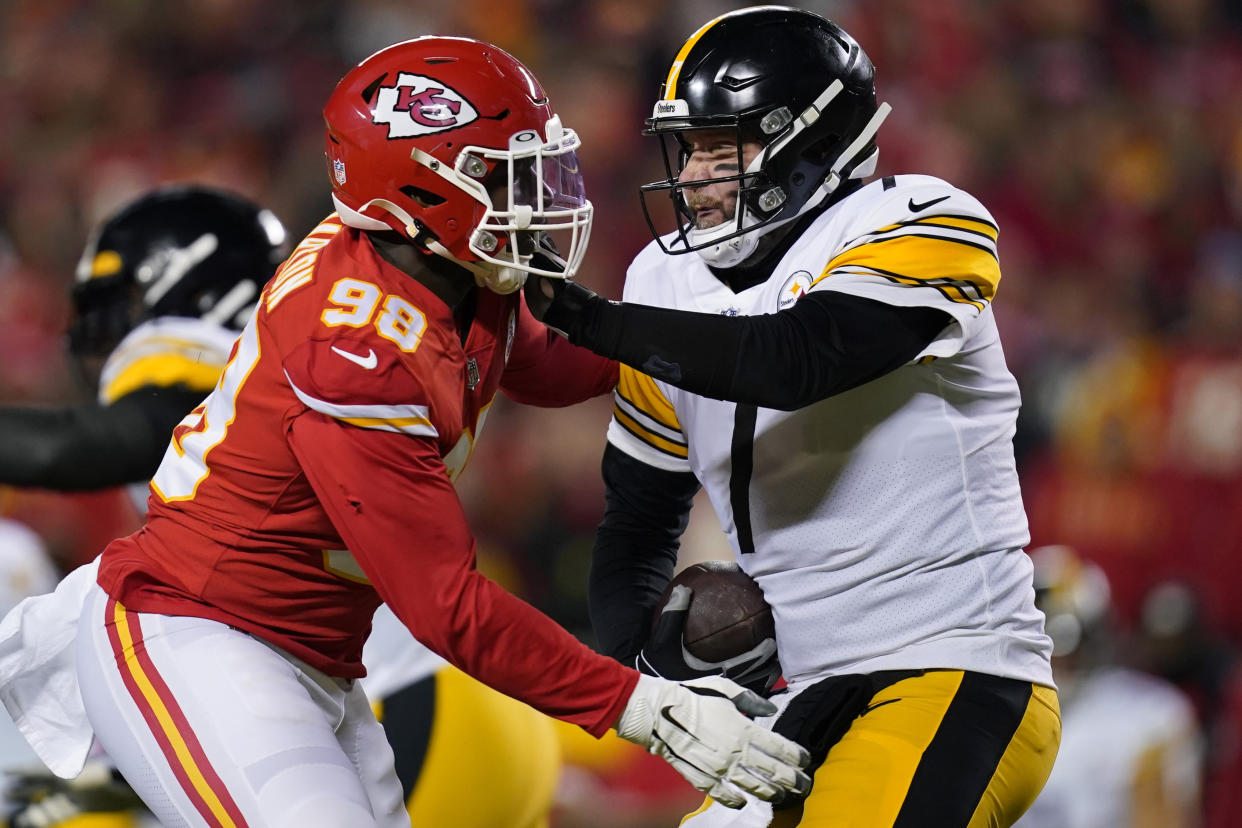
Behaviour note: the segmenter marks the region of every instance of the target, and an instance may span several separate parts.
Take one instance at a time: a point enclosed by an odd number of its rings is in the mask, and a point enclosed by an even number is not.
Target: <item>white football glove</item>
[[[809,753],[799,745],[757,725],[742,715],[772,715],[777,708],[769,701],[723,677],[715,676],[676,682],[643,674],[615,726],[618,735],[665,759],[697,789],[730,808],[741,808],[746,802],[743,791],[768,801],[780,801],[788,792],[802,796],[810,789],[811,779],[802,769],[809,762]]]

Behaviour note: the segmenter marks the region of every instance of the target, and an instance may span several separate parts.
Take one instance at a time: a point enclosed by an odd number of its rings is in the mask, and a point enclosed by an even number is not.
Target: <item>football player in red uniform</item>
[[[326,105],[328,169],[338,210],[307,236],[264,289],[213,393],[178,426],[152,483],[146,526],[106,548],[82,615],[77,640],[77,672],[89,728],[68,719],[45,745],[72,757],[80,731],[93,731],[156,816],[168,825],[408,825],[389,748],[357,680],[372,613],[383,600],[423,643],[455,665],[501,691],[598,735],[609,728],[663,756],[696,786],[724,802],[742,805],[742,790],[770,799],[806,789],[805,750],[748,722],[741,713],[769,712],[766,703],[722,678],[680,683],[644,676],[590,651],[545,617],[480,575],[474,568],[473,542],[451,482],[469,457],[491,400],[499,389],[520,402],[562,406],[610,390],[616,365],[570,346],[531,318],[516,291],[528,274],[554,275],[530,255],[541,233],[561,232],[569,275],[581,260],[592,220],[574,156],[578,138],[553,115],[541,87],[524,66],[494,46],[458,38],[421,38],[380,51],[346,75]]]
[[[252,312],[264,284],[288,253],[285,230],[273,213],[236,194],[200,185],[176,183],[144,193],[109,216],[91,237],[80,259],[72,293],[76,315],[68,333],[70,352],[97,393],[97,403],[59,407],[0,406],[0,483],[69,491],[127,484],[144,513],[149,480],[158,466],[174,427],[212,390],[224,368],[232,344]],[[500,824],[526,828],[545,823],[553,806],[560,765],[553,720],[465,675],[417,643],[397,618],[381,607],[363,653],[365,691],[378,712],[394,754],[396,768],[414,824],[451,824],[465,828],[488,828]],[[67,825],[85,811],[120,828],[137,824],[121,811],[138,802],[102,756],[70,783],[32,767],[29,749],[6,756],[18,774],[0,779],[9,824]],[[29,595],[52,592],[57,578],[43,548],[16,543],[23,537],[0,519],[0,550],[8,548],[14,591],[5,611]],[[59,622],[66,635],[75,630],[81,607],[67,607]],[[54,635],[48,617],[39,616],[39,636]],[[487,787],[488,798],[470,795],[477,787]]]

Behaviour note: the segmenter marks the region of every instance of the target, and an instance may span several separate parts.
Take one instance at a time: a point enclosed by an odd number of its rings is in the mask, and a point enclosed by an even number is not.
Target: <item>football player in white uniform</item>
[[[1045,546],[1030,551],[1035,568],[1036,605],[1046,614],[1048,633],[1054,642],[1053,665],[1064,717],[1064,732],[1056,764],[1045,788],[1018,824],[1018,828],[1146,828],[1193,828],[1201,824],[1200,794],[1202,779],[1203,745],[1191,700],[1172,684],[1156,676],[1123,666],[1116,661],[1117,640],[1111,610],[1109,581],[1103,571],[1064,546]]]
[[[162,457],[173,429],[216,385],[238,333],[252,311],[261,288],[289,251],[284,227],[274,213],[232,193],[198,185],[172,185],[147,193],[110,216],[87,243],[72,289],[76,313],[69,334],[70,351],[99,396],[96,404],[60,408],[0,407],[0,483],[74,491],[128,484],[140,513],[145,511],[149,480]],[[469,678],[418,643],[385,606],[379,608],[363,657],[369,671],[363,686],[380,711],[412,818],[419,824],[452,824],[475,828],[504,823],[527,828],[545,824],[553,804],[560,762],[551,719]],[[124,781],[93,768],[103,784],[67,786],[49,775],[41,781],[33,772],[16,783],[20,799],[57,796],[55,812],[44,800],[28,803],[31,817],[58,822],[105,800],[97,791]],[[49,593],[57,584],[53,578],[25,594]],[[26,767],[39,764],[19,736]],[[487,798],[467,795],[481,785],[491,792]]]
[[[0,483],[74,492],[134,483],[135,503],[144,512],[149,478],[158,465],[172,429],[213,389],[225,365],[232,345],[256,301],[261,287],[288,252],[285,229],[273,213],[231,193],[198,186],[176,185],[160,188],[127,204],[102,223],[89,240],[77,267],[72,292],[76,313],[68,335],[70,354],[97,396],[97,403],[59,408],[0,406]]]
[[[1020,393],[1005,363],[991,305],[1000,278],[996,223],[975,197],[928,175],[890,175],[865,183],[877,167],[876,133],[890,107],[876,104],[873,65],[851,35],[817,14],[768,5],[734,11],[708,22],[684,43],[672,64],[646,131],[664,142],[667,179],[642,187],[644,208],[657,239],[630,264],[622,303],[607,302],[574,282],[530,281],[526,286],[532,310],[572,340],[623,363],[603,465],[608,507],[596,541],[591,582],[592,617],[605,652],[631,664],[645,644],[695,491],[705,488],[742,566],[760,584],[775,613],[779,662],[789,686],[773,728],[808,746],[819,766],[809,798],[773,813],[759,802],[740,817],[709,802],[687,825],[1010,826],[1030,804],[1048,777],[1059,741],[1059,716],[1042,617],[1034,605],[1027,529],[1012,447]],[[718,666],[688,657],[674,637],[672,651],[644,653],[669,676],[723,672],[762,689],[771,685],[762,652]],[[654,206],[668,198],[679,229],[659,236]]]

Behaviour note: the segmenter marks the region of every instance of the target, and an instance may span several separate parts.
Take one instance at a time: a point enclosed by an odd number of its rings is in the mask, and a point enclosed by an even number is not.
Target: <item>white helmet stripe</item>
[[[817,121],[823,111],[834,98],[844,90],[844,84],[838,77],[799,115],[789,133],[777,142],[773,143],[766,154],[769,158],[774,156],[796,136]]]
[[[155,280],[146,290],[143,300],[147,307],[152,307],[191,270],[215,252],[220,242],[214,233],[205,233],[188,246],[184,248],[167,251],[162,270],[145,260],[135,271],[136,279],[142,284]]]

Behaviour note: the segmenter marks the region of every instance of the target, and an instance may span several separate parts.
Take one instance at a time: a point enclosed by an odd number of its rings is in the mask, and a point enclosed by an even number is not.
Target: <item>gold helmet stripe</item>
[[[102,278],[113,275],[121,271],[123,267],[123,260],[118,252],[110,250],[98,251],[91,261],[88,279]]]
[[[723,19],[742,13],[755,12],[754,6],[725,13],[711,20],[699,29],[685,42],[672,63],[665,85],[664,100],[672,100],[676,98],[675,89],[680,70],[688,54],[707,31]]]

